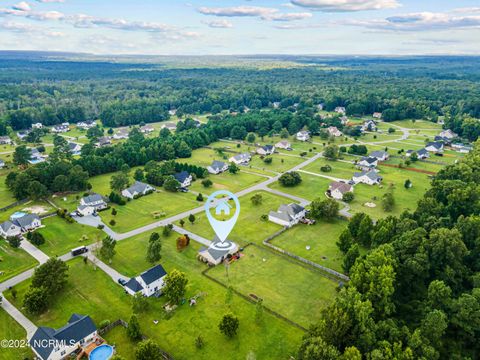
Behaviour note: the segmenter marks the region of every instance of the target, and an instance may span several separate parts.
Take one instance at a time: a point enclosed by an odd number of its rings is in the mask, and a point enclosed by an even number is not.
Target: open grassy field
[[[369,132],[371,133],[366,133],[360,137],[358,139],[359,142],[365,142],[367,143],[381,141],[392,141],[400,139],[402,136],[401,132],[397,132],[393,134],[374,132]]]
[[[254,168],[260,169],[264,171],[284,172],[305,161],[305,159],[297,155],[289,156],[291,155],[274,154],[268,157],[272,157],[272,161],[269,165],[263,161],[259,155],[255,155],[250,162],[250,166]]]
[[[6,206],[15,202],[16,200],[13,195],[8,189],[6,186],[5,182],[7,173],[6,171],[1,171],[0,174],[0,208],[2,208]]]
[[[272,240],[270,243],[276,246],[326,267],[342,272],[342,266],[343,256],[336,244],[341,233],[347,226],[347,221],[341,220],[335,220],[331,222],[319,221],[314,225],[309,226],[302,224],[295,226]],[[307,250],[307,246],[311,247]]]
[[[243,257],[229,266],[228,271],[222,266],[218,266],[209,271],[209,275],[231,286],[236,290],[247,296],[254,295],[264,300],[264,305],[295,322],[307,327],[313,322],[319,320],[320,310],[329,304],[335,295],[336,283],[322,276],[317,272],[293,262],[282,256],[262,248],[251,245],[246,248]]]
[[[270,188],[274,189],[306,199],[313,201],[318,198],[323,198],[326,196],[324,194],[332,180],[304,173],[300,173],[302,178],[302,182],[298,185],[294,187],[286,187],[282,186],[279,182],[275,182],[274,184],[270,185]]]
[[[410,129],[438,129],[441,131],[442,127],[441,125],[428,121],[418,120],[412,121],[414,120],[402,120],[398,121],[394,121],[385,124],[391,124]]]
[[[208,177],[213,183],[212,187],[206,188],[201,184],[201,179],[194,182],[190,188],[191,191],[198,192],[204,194],[209,194],[215,191],[220,190],[228,190],[235,193],[241,190],[262,182],[267,179],[265,176],[257,175],[245,172],[250,170],[246,167],[244,172],[242,167],[240,172],[236,174],[230,174],[228,171],[224,173],[216,175],[209,175]]]
[[[352,178],[354,172],[358,171],[353,163],[344,162],[353,160],[353,157],[347,157],[346,160],[344,161],[331,161],[324,158],[321,158],[302,168],[302,170],[320,174],[321,175],[329,176],[342,179],[348,180]],[[325,166],[328,165],[332,168],[332,172],[321,172],[321,167]],[[355,158],[356,159],[360,158]]]
[[[43,220],[42,222],[45,227],[38,230],[45,238],[45,243],[39,247],[41,250],[50,256],[60,256],[68,252],[72,249],[84,245],[88,245],[102,239],[105,235],[102,231],[92,227],[76,223],[69,223],[59,217],[55,216]]]
[[[191,307],[186,304],[179,307],[170,318],[166,318],[162,309],[165,299],[149,299],[150,306],[148,311],[139,315],[140,325],[143,333],[160,344],[163,349],[170,353],[177,359],[222,359],[227,353],[229,359],[244,359],[251,352],[259,359],[275,359],[294,354],[299,343],[302,332],[289,324],[265,313],[263,324],[254,323],[255,306],[234,295],[229,305],[225,303],[226,290],[200,274],[205,265],[194,259],[195,249],[179,253],[171,246],[164,244],[162,265],[169,271],[174,268],[186,272],[189,280],[187,291],[187,298],[199,293],[205,294],[199,299],[197,306]],[[100,270],[95,270],[91,264],[85,265],[79,258],[70,262],[69,283],[65,291],[58,295],[48,312],[40,316],[31,317],[36,324],[58,327],[63,325],[72,313],[89,314],[97,324],[104,319],[114,320],[120,318],[128,320],[131,314],[131,297],[125,294],[122,288]],[[229,340],[219,333],[217,325],[223,315],[231,310],[240,318],[239,334],[234,338]],[[17,285],[18,295],[15,304],[21,304],[29,282]],[[201,351],[195,348],[195,338],[200,335],[204,338],[205,346]],[[119,347],[119,355],[126,356],[125,351],[131,351],[133,344],[127,343]],[[118,342],[125,339],[121,331],[117,331],[112,334],[113,341]],[[157,325],[153,324],[153,320],[160,320]],[[118,253],[123,252],[119,244]],[[220,347],[222,352],[218,353]]]
[[[262,204],[256,206],[251,203],[251,198],[255,193],[250,194],[240,198],[241,210],[237,223],[228,238],[240,244],[245,244],[249,242],[253,242],[259,244],[266,238],[282,228],[281,226],[267,221],[263,221],[259,218],[263,215],[268,215],[269,211],[278,209],[281,204],[287,204],[293,201],[267,192],[261,191],[257,193],[262,194],[263,200]],[[213,239],[214,233],[204,213],[200,213],[196,215],[195,223],[193,225],[189,223],[188,219],[185,219],[185,229],[189,230],[208,239]]]
[[[25,340],[27,335],[24,329],[2,309],[0,307],[0,340]],[[10,348],[2,347],[0,352],[0,356],[2,360],[14,360],[32,358],[33,354],[31,350],[27,347],[19,348]]]
[[[0,239],[0,283],[23,272],[37,265],[37,261],[26,252],[22,249],[15,249],[10,246],[4,239]]]
[[[129,339],[126,329],[120,326],[118,326],[109,331],[104,337],[108,344],[115,346],[116,354],[121,354],[122,358],[126,360],[135,360],[135,348],[136,344]]]

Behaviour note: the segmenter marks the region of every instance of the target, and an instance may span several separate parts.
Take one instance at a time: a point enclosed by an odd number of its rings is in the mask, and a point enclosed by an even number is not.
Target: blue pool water
[[[28,215],[24,212],[18,211],[20,212],[16,212],[9,217],[12,219],[17,219],[22,217],[26,215]]]
[[[107,345],[101,345],[93,350],[90,355],[89,358],[91,360],[106,360],[110,359],[113,355],[113,349],[111,346]]]

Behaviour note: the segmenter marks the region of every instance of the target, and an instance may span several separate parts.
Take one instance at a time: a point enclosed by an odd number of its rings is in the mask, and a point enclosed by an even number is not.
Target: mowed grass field
[[[255,296],[263,299],[264,306],[268,307],[302,326],[306,327],[320,319],[320,310],[330,304],[335,295],[336,283],[322,276],[314,270],[302,266],[278,254],[256,246],[252,245],[245,248],[243,257],[229,266],[227,272],[224,266],[218,266],[209,271],[208,274],[247,296]]]
[[[325,178],[321,177],[300,172],[302,182],[298,185],[294,187],[285,187],[281,185],[278,181],[269,186],[270,188],[284,192],[290,194],[312,201],[319,198],[323,199],[328,188],[332,180]],[[327,173],[331,176],[336,176],[334,175],[330,175],[332,173]]]
[[[0,169],[0,208],[2,208],[11,204],[15,202],[16,200],[11,192],[10,192],[5,183],[6,178],[7,174],[7,171],[1,171]]]
[[[175,268],[186,273],[189,280],[186,298],[202,293],[196,306],[191,307],[186,303],[175,310],[172,317],[166,318],[162,307],[165,303],[165,298],[149,299],[149,310],[139,315],[139,320],[142,333],[154,340],[166,351],[170,353],[177,359],[222,359],[226,356],[230,359],[245,359],[251,352],[256,358],[267,359],[275,359],[294,355],[302,335],[302,331],[281,320],[265,313],[263,323],[257,324],[254,320],[255,306],[241,298],[234,295],[230,303],[226,303],[226,290],[200,274],[206,266],[195,259],[197,248],[192,247],[181,253],[177,252],[172,243],[164,243],[162,264],[168,272]],[[79,259],[69,262],[69,282],[66,289],[57,296],[49,311],[39,316],[30,316],[36,324],[57,327],[64,325],[72,313],[89,314],[97,325],[103,320],[108,319],[112,321],[121,318],[128,321],[131,314],[131,297],[124,293],[123,289],[100,270],[96,269],[90,264],[86,265]],[[237,336],[232,339],[227,338],[219,332],[217,325],[223,315],[228,312],[232,312],[239,317],[240,325]],[[132,358],[127,352],[131,351],[135,345],[128,341],[122,332],[118,330],[105,337],[121,344],[118,349],[119,355]],[[14,304],[20,306],[30,281],[17,285],[18,294]],[[195,346],[195,339],[201,335],[205,342],[205,347],[200,351]],[[120,242],[116,251],[126,257],[136,256],[123,252],[129,248],[124,248]],[[146,251],[146,243],[135,243],[138,253]],[[140,262],[136,274],[145,270]],[[153,324],[154,319],[159,321],[157,325]]]
[[[239,217],[235,226],[228,238],[240,244],[245,244],[249,242],[260,244],[263,240],[281,229],[281,226],[268,221],[261,220],[261,215],[267,215],[272,210],[276,211],[281,204],[288,204],[292,202],[290,199],[285,198],[263,191],[258,191],[239,198],[240,202],[241,208]],[[195,215],[196,219],[193,225],[189,222],[187,217],[184,219],[185,223],[184,228],[208,239],[212,240],[214,236],[214,232],[208,221],[208,220],[203,212]],[[262,195],[263,200],[261,205],[253,205],[250,199],[257,193]]]
[[[272,240],[271,244],[309,260],[326,267],[342,272],[343,255],[338,248],[336,244],[341,233],[347,226],[348,222],[344,220],[335,220],[331,222],[319,221],[314,225],[309,225],[299,224],[288,230]]]
[[[42,223],[46,227],[36,230],[43,235],[46,243],[38,247],[49,256],[61,256],[68,252],[72,249],[77,247],[94,243],[102,239],[106,236],[102,231],[96,228],[76,223],[69,223],[60,217],[54,216],[56,217],[45,218]]]
[[[26,340],[27,335],[24,329],[11,317],[4,310],[0,308],[0,340],[19,340],[21,341]],[[28,346],[21,348],[13,348],[3,347],[1,348],[0,357],[3,360],[8,360],[29,359],[33,357],[33,353]]]
[[[228,171],[217,175],[208,175],[208,179],[212,181],[213,185],[207,189],[201,183],[203,179],[199,179],[193,183],[189,189],[193,192],[205,194],[210,194],[218,190],[228,190],[234,193],[264,181],[268,178],[267,177],[250,173],[248,169],[242,167],[240,172],[236,174],[230,174]]]
[[[37,261],[21,248],[16,249],[12,248],[3,238],[0,238],[0,283],[23,272],[37,265]]]

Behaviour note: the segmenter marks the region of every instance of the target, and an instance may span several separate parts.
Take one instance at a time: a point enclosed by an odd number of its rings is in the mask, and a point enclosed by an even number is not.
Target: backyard
[[[21,248],[16,249],[12,248],[4,239],[0,238],[0,283],[27,270],[37,265],[37,261]]]

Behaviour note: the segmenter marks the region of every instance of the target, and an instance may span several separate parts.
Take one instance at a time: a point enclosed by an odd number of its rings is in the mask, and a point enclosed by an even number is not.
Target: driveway
[[[37,329],[37,326],[33,323],[6,299],[1,292],[0,296],[2,296],[2,301],[0,306],[16,321],[26,330],[27,334],[27,339],[31,338]]]
[[[44,253],[32,244],[28,241],[28,240],[24,239],[21,241],[20,248],[21,248],[26,251],[29,255],[36,259],[40,264],[42,264],[48,261],[49,257]]]

